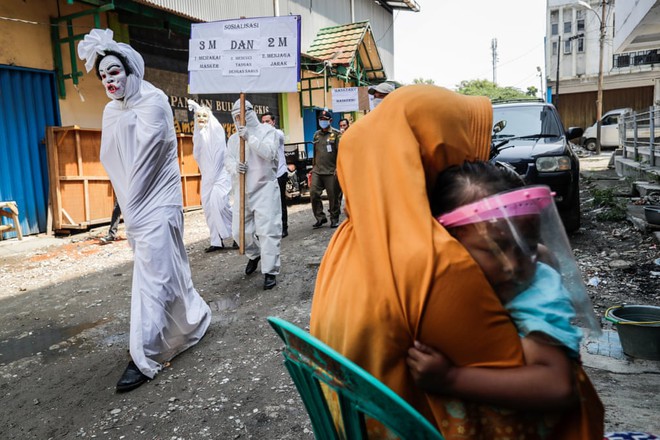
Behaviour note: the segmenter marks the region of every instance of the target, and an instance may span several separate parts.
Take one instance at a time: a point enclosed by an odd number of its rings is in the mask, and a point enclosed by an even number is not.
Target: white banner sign
[[[358,87],[351,87],[347,88],[332,88],[332,108],[334,112],[350,112],[360,110],[359,101]]]
[[[206,23],[195,23],[191,25],[191,38],[189,42],[189,72],[190,94],[235,93],[243,92],[262,93],[296,92],[300,78],[300,16],[283,16],[281,17],[264,17],[222,21]]]

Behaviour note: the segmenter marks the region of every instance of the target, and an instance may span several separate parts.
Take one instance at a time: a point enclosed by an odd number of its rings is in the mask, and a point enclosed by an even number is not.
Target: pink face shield
[[[461,206],[450,212],[436,218],[448,230],[468,225],[475,225],[484,231],[484,240],[490,240],[489,234],[499,233],[499,239],[505,238],[514,245],[517,258],[525,257],[530,261],[539,260],[554,268],[561,276],[563,285],[570,296],[570,300],[576,311],[576,324],[593,333],[600,333],[600,326],[594,312],[564,228],[553,199],[554,195],[547,186],[529,186],[493,195],[473,203]],[[499,255],[506,255],[507,251],[503,248]]]
[[[547,187],[539,186],[532,186],[494,195],[481,200],[458,208],[437,218],[440,223],[447,228],[497,219],[501,219],[529,215],[538,215],[549,205],[553,203],[554,194]]]

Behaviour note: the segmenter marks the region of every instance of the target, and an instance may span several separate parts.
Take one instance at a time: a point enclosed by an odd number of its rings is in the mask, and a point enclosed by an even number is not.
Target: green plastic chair
[[[296,386],[311,420],[315,437],[321,440],[351,439],[368,439],[366,419],[370,418],[378,421],[389,431],[386,438],[444,440],[443,436],[426,419],[404,400],[366,371],[305,331],[282,319],[269,316],[268,321],[285,343],[284,353],[284,363]],[[338,399],[343,429],[337,428],[323,390],[321,384],[335,392]]]

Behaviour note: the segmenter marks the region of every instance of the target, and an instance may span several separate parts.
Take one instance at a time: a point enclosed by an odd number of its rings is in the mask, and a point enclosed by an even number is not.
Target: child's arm
[[[413,348],[409,349],[407,362],[414,379],[419,386],[426,390],[434,393],[453,396],[465,399],[520,409],[534,409],[538,410],[557,409],[569,406],[575,402],[571,364],[569,359],[560,346],[542,342],[541,338],[529,336],[521,340],[525,357],[526,365],[520,367],[504,368],[456,367],[440,352],[417,341]]]

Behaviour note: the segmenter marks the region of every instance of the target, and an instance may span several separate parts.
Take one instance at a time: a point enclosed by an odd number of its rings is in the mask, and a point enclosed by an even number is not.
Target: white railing
[[[654,167],[660,165],[660,106],[651,106],[648,111],[642,112],[632,112],[624,114],[619,121],[619,127],[620,145],[623,150],[623,157],[629,159]]]

